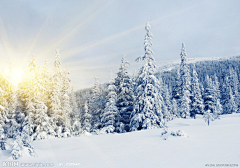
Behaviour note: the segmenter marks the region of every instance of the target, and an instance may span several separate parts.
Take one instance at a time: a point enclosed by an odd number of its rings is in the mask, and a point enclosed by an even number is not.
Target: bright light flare
[[[10,73],[10,76],[12,80],[12,82],[14,86],[18,86],[18,85],[22,80],[23,72],[19,70],[12,70],[12,73]]]

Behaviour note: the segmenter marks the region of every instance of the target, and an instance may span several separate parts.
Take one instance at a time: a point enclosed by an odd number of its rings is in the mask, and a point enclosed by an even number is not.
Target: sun
[[[19,70],[13,70],[10,74],[10,76],[12,80],[12,82],[14,86],[18,86],[18,85],[22,80],[23,72]]]

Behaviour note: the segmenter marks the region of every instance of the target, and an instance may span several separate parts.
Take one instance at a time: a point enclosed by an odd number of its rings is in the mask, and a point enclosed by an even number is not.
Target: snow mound
[[[80,135],[83,136],[92,136],[92,134],[86,131],[82,131],[84,132]]]
[[[182,136],[187,137],[187,135],[184,131],[180,130],[176,131],[177,132],[172,131],[171,134],[173,136]]]

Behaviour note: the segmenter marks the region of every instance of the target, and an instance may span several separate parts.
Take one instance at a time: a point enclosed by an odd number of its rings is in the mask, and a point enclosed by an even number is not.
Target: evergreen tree
[[[101,121],[103,129],[106,130],[107,133],[114,131],[115,123],[115,119],[116,119],[118,114],[118,110],[116,106],[116,98],[117,100],[116,88],[114,84],[114,80],[112,78],[108,87],[107,103],[106,104],[105,109],[101,115]],[[108,129],[105,128],[107,127]]]
[[[7,141],[6,143],[6,138],[4,132],[4,130],[0,124],[0,149],[3,150],[7,150],[8,148]]]
[[[22,156],[22,152],[23,146],[22,139],[21,141],[20,136],[17,136],[15,141],[13,143],[11,154],[12,154],[12,158],[15,160]]]
[[[178,105],[176,99],[172,99],[172,108],[173,118],[177,117],[181,117],[179,115],[178,109]]]
[[[203,117],[206,123],[207,121],[208,125],[209,127],[210,121],[212,121],[215,119],[213,117],[210,109],[209,109],[205,111]]]
[[[192,88],[192,98],[191,109],[190,116],[195,118],[196,114],[203,114],[203,110],[204,106],[203,105],[203,101],[200,88],[199,86],[198,75],[194,68],[193,71],[192,86],[191,84]]]
[[[101,124],[100,117],[101,112],[100,103],[101,103],[100,94],[99,82],[97,77],[95,77],[95,81],[94,86],[92,90],[92,96],[89,102],[89,110],[91,113],[92,117],[91,122],[91,126],[92,124],[93,129],[97,129],[101,128]]]
[[[168,121],[173,119],[173,115],[172,104],[170,100],[169,90],[167,86],[166,85],[161,87],[163,88],[162,91],[163,95],[163,99],[165,103],[163,106],[163,113],[162,111],[163,115],[163,118],[167,121]]]
[[[238,76],[235,70],[231,67],[229,71],[229,83],[231,87],[232,91],[232,94],[234,97],[235,106],[238,108],[237,112],[240,112],[239,108],[240,104],[240,95],[238,91],[239,85],[239,81]]]
[[[127,126],[125,126],[126,131],[129,131],[130,117],[133,107],[133,102],[134,98],[133,91],[133,84],[130,76],[127,71],[127,68],[129,68],[129,63],[125,58],[125,56],[123,56],[120,68],[119,69],[119,73],[118,71],[117,76],[115,79],[114,85],[116,86],[117,98],[116,105],[118,108],[119,114],[121,118],[120,121]]]
[[[85,131],[90,132],[91,130],[91,122],[92,116],[93,115],[89,114],[88,106],[88,102],[86,100],[84,107],[84,112],[82,118],[82,124],[83,128],[82,126],[83,131]]]
[[[177,68],[175,79],[175,85],[173,86],[173,90],[172,95],[174,96],[172,96],[175,100],[176,98],[177,104],[180,98],[180,88],[181,84],[180,79],[180,70],[181,69]]]
[[[223,114],[222,113],[222,106],[220,102],[221,95],[220,92],[220,85],[218,81],[218,78],[215,73],[214,77],[213,88],[213,92],[216,102],[214,102],[214,106],[215,106],[213,113],[213,118],[215,119],[219,119],[219,115]]]
[[[189,92],[187,90],[183,90],[181,98],[181,103],[179,108],[179,112],[182,118],[189,118],[190,116],[190,104],[191,102],[188,96],[189,96]]]
[[[218,119],[221,117],[219,117],[222,113],[222,105],[220,103],[220,99],[217,99],[217,102],[213,113],[213,117],[214,119]]]
[[[62,97],[61,91],[62,89],[62,73],[60,67],[61,64],[59,58],[59,52],[60,51],[56,50],[55,63],[54,61],[53,75],[51,81],[52,81],[51,90],[49,97],[49,109],[48,113],[53,119],[55,132],[57,132],[57,136],[60,137],[62,136],[62,132],[65,131],[61,128],[64,127],[68,127],[69,125],[69,119],[63,111],[61,103]]]
[[[230,81],[227,75],[225,78],[225,80],[222,87],[222,102],[223,110],[223,114],[229,114],[237,112],[237,110],[238,110],[234,100],[235,99],[233,93],[232,94],[232,89],[230,83]]]
[[[36,102],[36,111],[35,120],[36,126],[35,131],[33,137],[34,140],[36,140],[46,139],[50,136],[55,136],[54,127],[53,128],[54,124],[52,118],[48,117],[47,112],[47,108],[45,104],[41,101],[37,101],[39,102]]]
[[[69,130],[71,126],[71,124],[70,119],[69,119],[72,112],[72,107],[70,105],[70,96],[69,98],[70,90],[70,79],[68,77],[69,74],[68,67],[63,71],[62,80],[62,97],[61,95],[62,113],[63,117],[67,119],[65,119],[65,124],[63,125],[64,129],[64,131],[68,134],[70,134],[70,130]]]
[[[81,131],[81,126],[79,112],[77,107],[76,96],[73,90],[73,86],[71,91],[70,98],[70,105],[72,109],[72,111],[70,115],[71,122],[72,124],[71,123],[72,127],[73,135],[80,135]]]
[[[152,35],[149,30],[150,26],[148,22],[147,23],[145,27],[146,31],[146,33],[144,42],[144,46],[145,54],[142,56],[137,58],[136,61],[140,61],[141,60],[145,61],[145,64],[141,67],[136,80],[137,87],[135,91],[136,97],[132,114],[130,125],[130,130],[132,131],[144,129],[149,129],[163,127],[164,123],[162,111],[161,110],[164,103],[163,104],[163,99],[159,93],[160,88],[160,84],[158,80],[154,75],[156,71],[156,66],[154,62],[153,52],[151,49],[152,41],[151,43]]]
[[[205,86],[204,101],[205,109],[203,110],[207,111],[210,110],[210,113],[213,113],[215,107],[216,101],[216,97],[214,95],[213,83],[211,77],[210,79],[208,75],[207,74],[205,81]]]
[[[185,45],[186,44],[182,43],[182,47],[180,55],[181,57],[180,72],[179,70],[180,76],[180,97],[179,104],[180,108],[179,110],[181,117],[185,118],[189,118],[190,116],[190,107],[191,99],[190,101],[191,91],[191,79],[186,57],[187,56],[186,52]]]

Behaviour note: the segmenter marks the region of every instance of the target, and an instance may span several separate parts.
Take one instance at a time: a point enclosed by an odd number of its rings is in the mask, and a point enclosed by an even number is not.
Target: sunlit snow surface
[[[210,123],[210,127],[199,115],[196,120],[192,119],[176,119],[168,123],[169,129],[167,135],[168,139],[164,140],[165,135],[161,137],[162,129],[149,130],[120,134],[97,135],[57,139],[59,138],[38,141],[34,141],[33,144],[38,157],[32,157],[27,154],[19,159],[19,163],[54,163],[55,167],[59,167],[59,163],[67,164],[68,163],[80,163],[80,166],[67,166],[65,167],[94,168],[161,168],[192,168],[207,167],[206,164],[236,164],[240,165],[240,114],[222,115],[221,119]],[[10,155],[10,151],[0,151],[0,161],[13,161]],[[170,135],[171,131],[177,132],[175,131],[182,130],[187,134],[187,137],[177,137]]]

